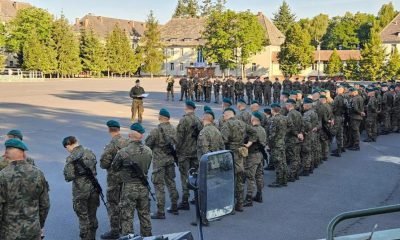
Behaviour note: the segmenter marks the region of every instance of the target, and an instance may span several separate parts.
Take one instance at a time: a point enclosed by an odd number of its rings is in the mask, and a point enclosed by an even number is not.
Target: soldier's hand
[[[303,141],[304,139],[304,137],[302,133],[299,133],[297,136],[300,141]]]
[[[361,112],[361,116],[363,117],[366,116],[365,112]]]

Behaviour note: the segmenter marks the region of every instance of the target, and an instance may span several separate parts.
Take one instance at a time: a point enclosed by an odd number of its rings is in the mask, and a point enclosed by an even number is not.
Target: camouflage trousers
[[[362,120],[355,119],[351,119],[350,124],[350,132],[349,136],[350,138],[349,140],[350,146],[359,145],[360,141],[360,125],[362,121]]]
[[[188,89],[184,87],[181,87],[181,95],[180,100],[183,100],[183,97],[185,97],[185,100],[188,100]]]
[[[121,210],[121,223],[122,235],[134,234],[133,223],[135,210],[137,210],[137,214],[139,218],[140,224],[140,235],[143,237],[152,236],[152,229],[150,217],[150,208],[149,191],[142,183],[138,182],[123,183],[120,206]]]
[[[302,161],[301,163],[301,167],[303,170],[310,171],[312,168],[312,162],[313,157],[312,154],[312,150],[313,138],[312,133],[306,133],[303,141],[301,144],[301,157]]]
[[[157,200],[157,208],[159,213],[165,213],[165,186],[167,187],[169,194],[170,199],[172,204],[177,204],[179,197],[178,192],[176,188],[175,177],[176,177],[175,170],[175,165],[171,163],[171,165],[160,167],[154,170],[152,174],[152,183],[154,184],[155,192]]]
[[[248,91],[246,91],[247,101],[248,105],[249,103],[250,105],[253,100],[253,93]]]
[[[320,137],[320,154],[321,160],[327,160],[328,158],[330,146],[330,140],[326,133],[325,134],[324,130],[321,130]]]
[[[280,93],[281,92],[275,91],[273,93],[273,100],[274,104],[275,102],[279,102],[280,100]]]
[[[247,185],[247,195],[253,196],[253,194],[257,189],[257,192],[261,192],[264,186],[263,166],[262,162],[263,158],[262,154],[258,152],[259,153],[253,153],[248,156],[244,164],[246,181]],[[256,185],[256,190],[255,188]]]
[[[261,106],[262,103],[262,97],[263,93],[262,90],[256,90],[258,91],[254,91],[255,99]]]
[[[319,131],[318,131],[314,133],[312,139],[312,162],[314,167],[317,167],[321,162],[321,147],[320,136]]]
[[[120,209],[119,205],[121,193],[122,185],[120,179],[116,176],[109,174],[107,177],[107,192],[106,192],[108,208],[108,215],[110,222],[111,231],[116,232],[120,232]]]
[[[393,131],[398,131],[400,128],[400,110],[396,109],[394,109],[392,115],[392,123]]]
[[[264,105],[270,105],[271,103],[271,89],[268,89],[264,90],[263,94],[264,98]]]
[[[98,227],[98,222],[96,214],[97,210],[99,206],[99,195],[96,191],[89,194],[88,198],[73,199],[73,208],[79,220],[80,236],[81,240],[94,240],[96,236],[96,232]]]
[[[335,121],[335,125],[334,126],[336,135],[335,135],[337,147],[338,150],[341,150],[344,146],[344,141],[343,128],[344,120],[342,116],[335,116],[334,121]]]
[[[377,120],[377,116],[375,115],[370,115],[366,118],[365,127],[366,125],[366,130],[368,138],[372,139],[376,139],[378,135],[378,129]]]
[[[169,90],[167,90],[167,99],[168,101],[171,95],[171,99],[174,100],[174,91],[173,87]]]
[[[216,103],[219,103],[219,97],[220,99],[219,94],[220,96],[219,90],[214,90],[214,98]]]
[[[136,114],[139,122],[142,122],[142,117],[144,110],[143,104],[143,100],[135,99],[134,99],[132,103],[131,112],[132,114],[131,118],[131,122],[134,122],[136,118]]]
[[[199,160],[195,157],[183,157],[179,156],[179,168],[181,181],[182,189],[182,201],[188,201],[190,195],[189,190],[187,186],[188,180],[188,171],[193,168],[197,170],[199,166]]]
[[[388,132],[392,131],[391,116],[391,109],[385,109],[387,110],[383,111],[383,119],[384,131]]]
[[[244,201],[244,173],[243,157],[241,156],[240,155],[238,150],[236,149],[237,150],[233,150],[235,169],[235,196],[236,204],[242,205]]]
[[[287,182],[288,173],[288,169],[286,161],[285,148],[283,147],[275,147],[271,148],[271,159],[275,167],[276,177],[276,182],[282,184],[286,184]]]
[[[300,143],[288,142],[286,144],[286,160],[288,165],[289,163],[290,167],[290,176],[295,177],[298,173],[300,169],[300,153],[301,147]]]

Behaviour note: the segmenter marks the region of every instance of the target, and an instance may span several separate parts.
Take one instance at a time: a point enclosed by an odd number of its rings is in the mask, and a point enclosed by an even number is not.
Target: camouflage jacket
[[[271,85],[273,86],[273,91],[276,93],[280,93],[280,92],[282,88],[282,86],[280,82],[275,82]]]
[[[272,82],[269,80],[265,80],[263,83],[263,90],[266,91],[271,91],[272,86]]]
[[[131,141],[128,146],[118,151],[118,152],[112,164],[113,171],[119,172],[121,179],[123,183],[134,182],[140,182],[140,179],[138,177],[138,173],[134,172],[130,165],[135,162],[143,172],[144,175],[147,176],[149,168],[150,167],[153,155],[151,149],[140,142]]]
[[[96,167],[97,162],[96,157],[92,151],[82,146],[77,146],[66,159],[66,163],[64,167],[64,175],[66,182],[72,182],[72,188],[73,200],[78,199],[85,199],[89,198],[90,194],[96,190],[93,185],[89,179],[85,174],[84,169],[80,165],[76,163],[76,160],[80,158],[86,166],[92,171],[93,175],[97,176]]]
[[[382,110],[387,111],[391,111],[393,107],[394,99],[394,97],[392,93],[388,91],[383,94],[382,103]]]
[[[249,94],[252,93],[252,92],[254,88],[253,83],[249,81],[247,81],[245,85],[246,92]]]
[[[377,116],[378,110],[378,101],[376,97],[373,96],[369,98],[368,103],[366,107],[366,110],[367,118],[375,118]]]
[[[200,132],[197,142],[197,155],[198,159],[200,159],[202,155],[203,155],[209,152],[212,152],[225,149],[224,148],[224,144],[221,133],[220,132],[213,124],[211,124],[204,126],[204,127]]]
[[[362,120],[363,118],[361,115],[362,112],[364,112],[364,99],[359,95],[352,97],[350,101],[350,118],[353,119]]]
[[[301,90],[301,83],[297,80],[293,82],[292,86],[292,90]]]
[[[124,138],[120,135],[116,135],[118,136],[113,137],[108,145],[105,146],[103,154],[101,155],[100,162],[100,167],[103,169],[107,169],[108,173],[113,173],[112,168],[111,170],[111,165],[118,151],[123,148],[127,146],[129,142],[129,140]]]
[[[221,132],[222,136],[225,146],[226,149],[231,150],[236,150],[244,144],[245,140],[245,138],[248,138],[248,141],[252,142],[256,142],[256,132],[248,125],[242,121],[239,120],[234,118],[231,118],[224,123],[221,129]]]
[[[346,101],[347,101],[344,97],[343,95],[337,95],[334,99],[332,107],[333,112],[334,116],[341,117],[343,117],[346,112],[346,106],[347,108]]]
[[[282,84],[283,88],[283,91],[291,91],[292,89],[292,82],[290,80],[286,79],[285,79]]]
[[[40,239],[41,230],[44,226],[49,210],[50,206],[49,193],[48,195],[49,188],[48,184],[43,174],[39,169],[32,165],[28,164],[26,160],[12,162],[0,172],[0,239],[4,240],[27,239]]]
[[[267,139],[265,129],[260,125],[256,125],[258,126],[251,126],[252,130],[253,129],[256,134],[255,135],[255,142],[250,146],[249,150],[249,154],[258,153],[260,152],[259,147],[265,147],[267,142]]]
[[[296,110],[294,109],[290,111],[289,112],[287,116],[287,133],[286,138],[287,136],[287,141],[291,143],[299,143],[300,141],[297,136],[298,134],[303,132],[303,122],[301,114]]]
[[[198,135],[202,128],[202,124],[200,119],[193,113],[188,113],[182,118],[177,126],[177,134],[176,141],[177,139],[176,149],[178,156],[193,157],[197,157],[197,141]]]
[[[303,116],[303,124],[304,138],[307,138],[312,136],[312,131],[314,128],[318,128],[318,116],[314,109],[310,109],[306,111]]]
[[[5,157],[0,156],[0,171],[6,167],[8,166],[9,162],[9,161],[4,158]],[[34,161],[31,157],[27,157],[26,160],[28,163],[34,166],[35,166],[35,162]]]
[[[287,131],[287,119],[286,117],[281,115],[282,114],[276,114],[275,116],[271,117],[270,125],[268,131],[267,136],[268,134],[268,143],[270,148],[285,148],[285,139]]]
[[[251,114],[247,111],[244,109],[245,110],[241,110],[240,109],[239,114],[237,117],[237,119],[238,119],[244,122],[249,125],[251,124]]]
[[[174,148],[176,144],[176,131],[175,127],[169,123],[160,123],[157,128],[153,129],[145,140],[145,144],[152,150],[153,154],[153,168],[155,169],[161,167],[169,166],[174,164],[174,158],[171,154],[171,150],[167,148],[170,143]]]
[[[394,112],[395,110],[397,114],[398,113],[400,112],[400,92],[397,92],[394,98],[393,108]]]
[[[263,90],[263,83],[259,80],[255,80],[253,83],[255,93],[256,92],[262,92]]]

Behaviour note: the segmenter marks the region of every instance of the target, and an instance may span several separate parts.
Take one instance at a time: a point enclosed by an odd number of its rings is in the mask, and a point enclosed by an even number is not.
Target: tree
[[[105,51],[103,44],[101,43],[99,39],[94,32],[92,28],[82,30],[80,40],[80,53],[81,63],[83,67],[83,70],[96,75],[100,76],[102,71],[106,70]]]
[[[349,59],[351,60],[346,61],[346,63],[343,67],[343,73],[346,78],[346,79],[353,80],[359,80],[361,76],[360,72],[360,68],[359,61],[358,61],[354,59]]]
[[[154,16],[152,11],[151,11],[146,22],[146,30],[142,39],[142,46],[141,51],[143,55],[143,64],[144,62],[143,70],[151,74],[151,77],[153,77],[153,74],[159,73],[161,70],[163,62],[165,58],[163,51],[163,47],[161,39],[161,33],[159,28],[159,24]]]
[[[173,17],[194,17],[198,16],[199,10],[199,5],[197,1],[198,0],[178,0],[177,6],[174,13]]]
[[[314,55],[313,48],[310,44],[310,37],[308,33],[303,31],[299,24],[296,23],[291,25],[286,34],[285,43],[281,46],[281,50],[278,55],[278,58],[281,70],[285,76],[291,76],[295,75],[299,73],[312,63]]]
[[[326,34],[328,26],[329,20],[329,16],[325,14],[320,14],[316,16],[310,21],[310,29],[309,31],[312,43],[312,45],[316,47],[321,41],[323,36]]]
[[[333,77],[334,76],[335,76],[341,72],[343,67],[342,61],[336,49],[334,49],[334,50],[331,56],[330,56],[328,65],[326,71],[327,74]]]
[[[215,3],[211,0],[203,0],[202,4],[200,8],[201,12],[201,16],[208,16],[210,15],[212,11],[217,11],[221,12],[224,11],[226,2],[226,0],[219,0],[215,1]]]
[[[378,13],[377,18],[379,22],[379,25],[380,29],[381,29],[387,26],[394,18],[397,14],[397,11],[395,10],[392,2],[390,2],[386,4],[383,4]]]
[[[186,13],[186,8],[185,3],[184,1],[186,0],[178,0],[177,7],[176,5],[175,11],[173,15],[173,17],[181,17],[185,15]]]
[[[296,15],[292,13],[290,8],[286,1],[283,1],[283,2],[278,11],[279,12],[273,13],[273,22],[280,31],[284,34],[285,34],[289,27],[294,23],[295,23]]]
[[[82,69],[80,57],[79,43],[77,38],[67,20],[62,14],[61,17],[55,21],[52,33],[52,39],[54,42],[55,52],[56,50],[57,67],[56,69],[58,77],[71,76],[79,73]]]
[[[400,72],[400,55],[396,47],[393,53],[392,53],[388,62],[385,67],[385,77],[387,77],[387,79],[396,79]]]
[[[379,30],[379,27],[376,23],[371,31],[370,40],[364,47],[361,51],[362,60],[361,63],[361,70],[363,77],[367,80],[374,81],[382,76],[383,71],[382,71],[385,58],[385,50],[382,44],[378,30]]]
[[[3,70],[5,61],[6,60],[6,56],[4,54],[4,49],[6,41],[5,35],[6,37],[6,32],[5,25],[0,23],[0,70]]]

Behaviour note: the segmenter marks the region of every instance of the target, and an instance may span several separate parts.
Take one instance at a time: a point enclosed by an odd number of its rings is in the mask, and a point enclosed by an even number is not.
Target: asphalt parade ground
[[[24,139],[30,148],[29,155],[34,158],[39,168],[43,170],[50,186],[51,209],[45,225],[46,240],[70,240],[79,239],[78,219],[72,209],[72,185],[64,181],[63,172],[64,163],[68,154],[60,142],[66,136],[75,135],[85,147],[91,148],[99,159],[104,147],[110,140],[105,124],[106,120],[115,119],[121,122],[123,135],[127,136],[130,119],[130,105],[129,90],[134,84],[133,79],[106,79],[92,80],[66,79],[60,80],[54,79],[45,82],[29,83],[0,83],[0,135],[4,135],[9,129],[18,128],[25,134]],[[303,240],[320,239],[326,237],[326,228],[330,220],[341,212],[400,203],[400,134],[391,134],[379,137],[377,143],[362,143],[360,152],[345,152],[341,158],[331,157],[325,162],[310,176],[289,184],[287,188],[273,189],[265,187],[263,193],[264,200],[262,204],[256,203],[245,211],[212,223],[204,229],[206,240],[234,239]],[[157,117],[160,108],[165,107],[171,112],[172,123],[176,125],[183,114],[184,103],[178,101],[180,94],[179,86],[175,86],[175,101],[166,102],[166,84],[164,79],[142,79],[142,85],[150,97],[145,99],[144,126],[148,132],[158,124]],[[338,226],[337,233],[341,235],[371,231],[377,222],[379,230],[399,227],[400,213],[346,221]],[[197,228],[190,225],[194,218],[194,205],[190,211],[181,211],[179,216],[166,214],[166,220],[152,220],[153,234],[158,234],[186,231],[191,231],[197,240]],[[109,230],[107,214],[103,205],[98,210],[98,240],[101,233]],[[100,168],[98,163],[97,170],[101,185],[106,189],[106,172]],[[275,172],[265,172],[265,184],[274,181]],[[221,111],[220,104],[210,104],[219,117]],[[201,115],[204,103],[199,103],[196,114]],[[139,230],[138,218],[135,216],[135,232]],[[4,150],[4,136],[0,142],[0,152]],[[180,179],[176,177],[177,186],[180,190]],[[155,210],[155,203],[151,202],[152,210]]]

